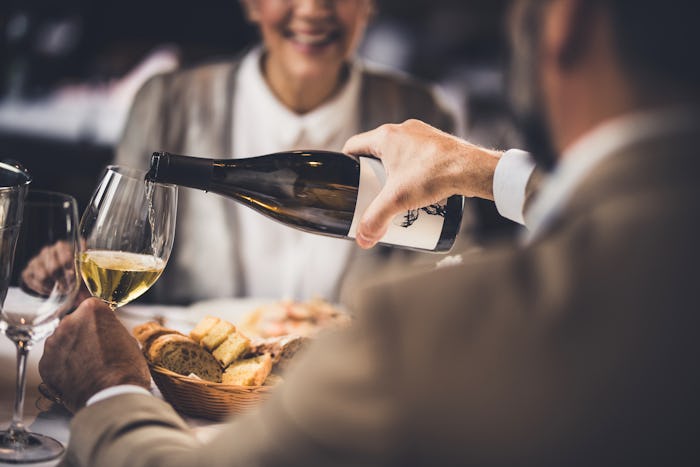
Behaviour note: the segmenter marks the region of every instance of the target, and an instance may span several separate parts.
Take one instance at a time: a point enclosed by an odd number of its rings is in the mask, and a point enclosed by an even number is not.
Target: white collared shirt
[[[303,115],[296,114],[281,103],[269,87],[261,71],[262,48],[257,48],[244,57],[240,67],[235,91],[233,141],[233,158],[241,158],[297,149],[319,149],[340,151],[347,139],[359,131],[359,110],[361,74],[356,63],[351,66],[348,79],[341,90],[328,102]],[[299,231],[267,218],[245,206],[239,205],[235,208],[239,235],[237,239],[242,258],[242,270],[245,277],[246,294],[250,296],[301,299],[317,296],[332,299],[352,248],[355,244]]]

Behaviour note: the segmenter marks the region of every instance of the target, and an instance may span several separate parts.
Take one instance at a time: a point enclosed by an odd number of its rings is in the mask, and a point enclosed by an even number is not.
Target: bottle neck
[[[150,181],[161,183],[176,184],[176,185],[208,190],[214,168],[215,161],[210,159],[186,156],[172,154],[165,152],[157,152],[152,155],[149,170],[145,178]]]

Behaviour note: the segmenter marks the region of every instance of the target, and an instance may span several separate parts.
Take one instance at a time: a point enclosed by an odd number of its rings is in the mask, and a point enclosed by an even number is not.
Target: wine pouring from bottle
[[[238,159],[211,159],[170,154],[166,152],[153,152],[146,180],[172,184],[209,191],[232,198],[269,217],[285,224],[308,232],[342,238],[354,238],[363,213],[384,185],[385,175],[382,163],[374,157],[352,156],[337,152],[314,150],[299,150]],[[463,196],[454,195],[438,203],[403,213],[395,218],[380,243],[405,248],[445,253],[451,248],[459,230],[463,211]]]

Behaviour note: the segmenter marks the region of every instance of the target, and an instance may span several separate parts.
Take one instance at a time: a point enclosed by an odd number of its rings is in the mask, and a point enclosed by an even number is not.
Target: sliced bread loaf
[[[182,375],[189,375],[193,373],[202,379],[214,382],[221,382],[223,370],[214,356],[201,346],[187,336],[175,334],[168,334],[157,337],[150,345],[146,356],[153,364],[161,366]]]
[[[248,350],[250,346],[250,341],[247,337],[240,333],[233,331],[226,338],[212,353],[214,356],[224,368],[228,366],[232,362],[238,358]]]
[[[159,323],[155,321],[149,321],[133,328],[133,334],[134,336],[140,344],[144,354],[147,354],[149,348],[153,341],[157,338],[164,335],[173,334],[184,336],[183,334],[176,330],[164,327]]]
[[[205,316],[189,333],[190,337],[197,342],[200,342],[205,335],[210,332],[215,325],[221,321],[219,318],[211,316]]]
[[[235,326],[230,322],[223,320],[219,320],[209,331],[205,333],[199,342],[200,344],[210,351],[214,350],[226,340],[227,336],[236,330]]]
[[[270,373],[272,366],[272,360],[270,354],[264,354],[259,356],[251,358],[236,361],[229,365],[223,374],[221,383],[230,385],[253,386],[262,385]]]
[[[260,355],[267,353],[271,355],[274,371],[283,372],[294,358],[296,354],[306,348],[310,342],[310,338],[301,336],[287,335],[288,336],[275,337],[253,340],[248,351],[242,357],[250,357]]]

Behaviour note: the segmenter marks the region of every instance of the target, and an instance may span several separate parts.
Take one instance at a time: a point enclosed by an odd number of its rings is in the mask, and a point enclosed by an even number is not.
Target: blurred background
[[[123,0],[116,2],[93,0],[1,0],[0,5],[0,158],[18,160],[33,173],[35,186],[67,192],[77,197],[82,211],[103,167],[110,162],[134,95],[143,82],[154,74],[238,54],[257,39],[253,28],[245,22],[237,0],[198,0],[194,2],[174,2],[170,0]],[[503,23],[506,0],[378,0],[378,11],[361,48],[361,55],[370,61],[410,73],[419,78],[437,84],[450,105],[460,109],[464,116],[463,127],[471,141],[496,147],[516,146],[518,139],[509,121],[503,98],[503,65],[507,54]]]

